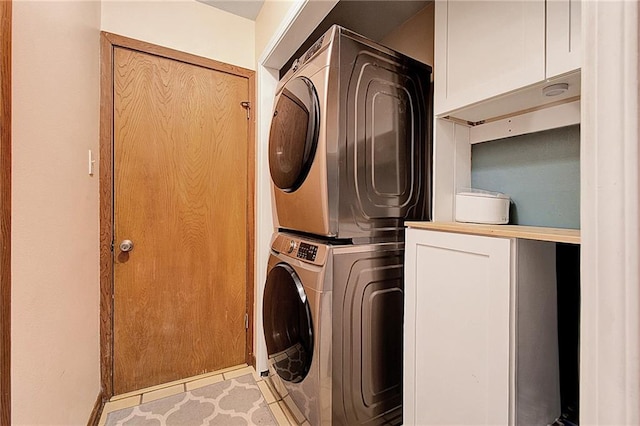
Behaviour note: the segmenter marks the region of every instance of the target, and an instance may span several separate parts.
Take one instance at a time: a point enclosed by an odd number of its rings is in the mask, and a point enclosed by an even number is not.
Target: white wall
[[[98,151],[99,119],[99,47],[100,3],[91,1],[63,1],[37,2],[13,1],[13,122],[12,301],[12,423],[16,425],[53,424],[67,425],[86,424],[99,391],[99,207],[98,174],[89,177],[87,167],[88,150]]]
[[[640,151],[638,143],[640,134],[640,4],[630,1],[592,2],[582,2],[582,43],[581,176],[581,243],[580,422],[584,425],[640,425],[640,226],[638,220],[640,216]]]
[[[209,58],[250,69],[255,69],[255,40],[254,21],[234,15],[193,0],[154,0],[146,1],[134,0],[128,1],[102,0],[102,30]]]
[[[265,0],[259,14],[256,19],[255,34],[255,60],[258,61],[269,43],[279,30],[295,1],[291,0]]]
[[[12,279],[12,420],[15,425],[56,424],[65,425],[86,424],[100,389],[99,334],[99,188],[97,162],[94,176],[88,176],[88,149],[93,150],[96,160],[99,146],[99,33],[100,29],[251,69],[255,69],[254,22],[193,1],[106,2],[70,0],[37,2],[13,1],[13,144]]]

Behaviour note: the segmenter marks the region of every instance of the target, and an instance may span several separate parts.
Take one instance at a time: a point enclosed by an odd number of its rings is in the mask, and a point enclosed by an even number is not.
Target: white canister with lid
[[[471,188],[465,188],[456,193],[455,218],[456,222],[461,222],[487,224],[507,224],[509,221],[510,196],[498,192],[494,192]]]

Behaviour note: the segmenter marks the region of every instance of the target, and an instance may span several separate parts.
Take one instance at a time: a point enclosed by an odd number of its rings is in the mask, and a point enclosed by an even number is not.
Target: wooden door
[[[12,1],[0,1],[0,170],[0,426],[9,426],[11,422],[11,258],[11,180],[12,163],[11,159],[12,143],[11,131],[12,105],[11,87],[12,77]]]
[[[247,178],[249,123],[241,102],[250,100],[247,78],[116,46],[113,61],[114,87],[114,184],[114,246],[113,391],[119,394],[239,364],[246,361],[247,265],[247,248],[249,184]],[[131,240],[134,248],[126,253],[119,246],[123,240]]]

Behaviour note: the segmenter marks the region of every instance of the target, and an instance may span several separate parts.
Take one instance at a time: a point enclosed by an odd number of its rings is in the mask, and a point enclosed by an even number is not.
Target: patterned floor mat
[[[106,426],[157,426],[234,425],[278,425],[263,397],[252,375],[248,374],[243,376],[146,403],[141,405],[116,411],[109,413],[106,422]]]

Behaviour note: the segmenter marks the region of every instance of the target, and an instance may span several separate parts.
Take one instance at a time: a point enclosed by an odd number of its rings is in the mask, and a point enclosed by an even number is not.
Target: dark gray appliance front
[[[338,226],[341,232],[348,236],[375,235],[385,231],[395,231],[402,228],[404,220],[429,220],[431,189],[431,168],[430,111],[428,99],[430,72],[428,67],[400,55],[391,56],[382,51],[367,49],[356,39],[345,36],[341,45],[340,64],[350,64],[341,69],[342,90],[341,98],[344,104],[339,141],[344,140],[337,148],[339,155],[340,196]]]
[[[388,246],[383,250],[356,253],[337,250],[334,254],[332,364],[333,372],[332,391],[333,425],[382,424],[402,424],[403,306],[404,295],[403,272],[403,246],[399,243],[396,247]]]

